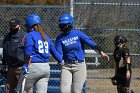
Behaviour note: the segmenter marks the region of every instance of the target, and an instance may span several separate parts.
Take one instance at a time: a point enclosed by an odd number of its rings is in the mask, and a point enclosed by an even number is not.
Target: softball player
[[[56,39],[56,47],[57,51],[63,55],[64,63],[65,64],[60,64],[58,65],[62,65],[61,74],[61,83],[60,85],[61,93],[81,93],[83,85],[86,79],[87,75],[85,60],[84,49],[84,44],[90,45],[89,46],[93,49],[94,49],[98,50],[100,55],[107,61],[109,61],[109,57],[105,54],[99,46],[95,43],[86,35],[82,32],[78,30],[72,30],[72,28],[74,24],[74,20],[71,15],[67,14],[64,14],[60,16],[59,21],[59,28],[61,29],[62,33]]]
[[[115,75],[112,79],[112,83],[115,85],[117,85],[117,89],[118,93],[134,93],[128,88],[130,87],[131,73],[132,72],[131,69],[131,64],[129,50],[126,46],[127,38],[125,36],[121,35],[117,35],[114,39],[114,43],[116,48],[115,48],[114,52],[115,66]]]
[[[28,75],[27,76],[27,77],[25,85],[25,91],[28,93],[29,89],[33,87],[34,85],[34,92],[37,93],[46,93],[47,91],[48,80],[50,75],[49,57],[51,53],[52,55],[58,62],[62,62],[62,57],[56,50],[50,38],[46,35],[41,26],[41,21],[40,17],[36,14],[31,14],[26,17],[26,19],[27,27],[29,31],[30,32],[26,35],[25,42],[24,47],[25,45],[25,63],[23,67],[23,73]]]

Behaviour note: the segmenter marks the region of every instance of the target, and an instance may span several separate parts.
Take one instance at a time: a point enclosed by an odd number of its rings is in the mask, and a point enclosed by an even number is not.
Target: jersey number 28
[[[39,48],[38,46],[39,53],[48,53],[48,42],[44,42],[40,40],[38,40],[38,42]]]

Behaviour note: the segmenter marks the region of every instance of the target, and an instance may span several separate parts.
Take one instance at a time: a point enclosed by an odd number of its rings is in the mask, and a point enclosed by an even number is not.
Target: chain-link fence
[[[110,55],[110,60],[109,62],[105,62],[101,59],[99,55],[98,55],[87,46],[85,46],[87,50],[86,53],[86,60],[88,72],[88,75],[87,80],[84,87],[83,92],[90,93],[117,93],[116,88],[116,87],[112,85],[110,79],[114,74],[114,61],[112,55],[112,54],[114,47],[113,42],[113,38],[118,34],[124,34],[127,38],[128,36],[128,41],[127,45],[130,49],[132,65],[132,69],[133,73],[132,75],[131,88],[136,92],[134,93],[139,93],[140,89],[139,90],[140,84],[140,69],[138,69],[136,64],[137,60],[140,55],[140,39],[139,41],[140,35],[140,1],[138,0],[128,1],[130,0],[107,0],[109,1],[101,0],[72,0],[73,6],[73,15],[75,20],[75,24],[74,28],[78,29],[82,31],[88,35],[94,41],[102,47],[104,51]],[[68,6],[21,6],[5,5],[1,5],[0,8],[0,36],[1,34],[0,43],[0,47],[2,47],[2,41],[5,34],[9,32],[8,23],[11,18],[19,18],[24,23],[25,16],[29,14],[30,13],[35,13],[39,14],[42,19],[43,23],[42,25],[46,31],[46,33],[50,36],[52,40],[55,40],[56,36],[61,33],[60,32],[58,26],[58,19],[61,14],[70,12],[70,4],[65,4]],[[60,71],[56,64],[55,60],[52,58],[49,59],[52,61],[51,66],[51,72],[52,72],[49,85],[50,92],[48,93],[59,93],[60,75]],[[27,30],[24,28],[23,26],[23,30]]]
[[[132,56],[131,58],[133,70],[132,80],[131,87],[136,93],[139,93],[140,89],[138,88],[140,83],[139,76],[140,78],[140,71],[136,67],[136,63],[139,56],[140,50],[139,45],[140,47],[140,41],[139,43],[140,35],[140,28],[139,26],[140,22],[139,17],[140,19],[140,8],[139,10],[140,5],[140,1],[136,0],[131,1],[127,0],[116,0],[118,1],[109,0],[105,1],[105,0],[100,1],[98,0],[75,0],[74,5],[74,15],[76,23],[76,28],[79,29],[84,32],[88,35],[103,48],[105,52],[110,53],[112,53],[114,48],[113,42],[113,38],[118,34],[123,34],[128,38],[128,42],[127,44],[130,49],[130,52]],[[96,66],[91,65],[91,64],[87,66],[88,68],[87,90],[88,93],[117,93],[116,89],[117,88],[112,85],[111,86],[110,77],[114,75],[114,71],[113,66],[114,61],[112,55],[110,55],[110,59],[111,58],[109,63],[103,62],[103,60],[99,58],[99,61],[100,65]],[[91,58],[90,56],[90,58],[86,58],[88,62],[93,62]]]

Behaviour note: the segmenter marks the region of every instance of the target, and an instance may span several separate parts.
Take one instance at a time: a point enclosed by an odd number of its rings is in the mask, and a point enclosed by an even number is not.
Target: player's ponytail
[[[41,25],[38,24],[33,26],[34,30],[39,32],[41,35],[44,41],[47,42],[47,41],[44,30],[43,29],[41,26]]]

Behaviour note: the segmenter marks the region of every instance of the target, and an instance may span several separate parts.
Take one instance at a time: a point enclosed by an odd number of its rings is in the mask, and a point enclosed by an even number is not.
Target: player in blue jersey
[[[56,39],[56,43],[55,41],[57,51],[63,55],[64,63],[65,64],[60,64],[58,65],[62,65],[61,74],[61,83],[60,85],[61,93],[81,93],[83,85],[86,79],[87,75],[85,60],[84,49],[84,44],[90,45],[89,46],[93,49],[98,50],[101,57],[107,61],[109,61],[109,58],[96,43],[91,40],[87,35],[82,32],[78,30],[72,30],[72,28],[74,24],[74,20],[72,16],[68,14],[64,14],[60,16],[59,21],[59,28],[61,29],[62,33]]]
[[[29,33],[26,36],[24,46],[25,46],[25,50],[24,51],[26,56],[25,57],[25,63],[23,67],[23,73],[28,75],[27,76],[27,77],[25,85],[25,91],[28,93],[29,93],[28,90],[34,86],[34,92],[37,93],[46,93],[47,91],[48,82],[50,74],[50,70],[49,61],[50,53],[58,62],[62,62],[62,57],[56,50],[50,38],[46,35],[41,26],[41,18],[36,14],[29,14],[26,18],[26,22]]]

